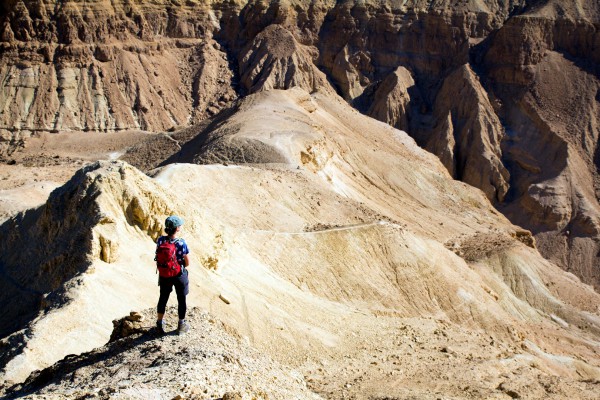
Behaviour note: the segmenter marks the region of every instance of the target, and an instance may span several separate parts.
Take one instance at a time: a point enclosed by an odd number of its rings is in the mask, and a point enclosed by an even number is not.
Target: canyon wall
[[[358,110],[408,132],[420,145],[438,156],[453,177],[480,188],[493,203],[514,222],[534,232],[540,251],[548,258],[600,288],[600,187],[598,137],[600,122],[600,5],[580,0],[558,1],[500,1],[470,0],[459,5],[449,1],[296,1],[203,1],[157,0],[146,2],[97,0],[89,1],[12,0],[3,3],[0,16],[0,148],[5,161],[35,132],[143,130],[160,132],[194,124],[223,111],[244,95],[269,89],[286,89],[297,86],[306,90],[336,92]]]

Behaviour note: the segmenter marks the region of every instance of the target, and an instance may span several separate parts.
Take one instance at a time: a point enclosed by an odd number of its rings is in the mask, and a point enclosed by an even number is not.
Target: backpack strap
[[[182,239],[180,238],[176,238],[170,242],[174,244],[178,245],[177,244],[182,242]],[[179,259],[177,259],[177,262],[180,266],[183,272],[184,269],[185,271],[185,266],[183,264],[179,263]],[[169,240],[168,238],[167,240]]]

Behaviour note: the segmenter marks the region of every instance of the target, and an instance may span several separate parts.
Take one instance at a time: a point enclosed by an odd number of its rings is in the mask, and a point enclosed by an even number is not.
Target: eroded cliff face
[[[506,136],[502,146],[503,161],[511,174],[510,190],[504,203],[499,207],[513,221],[532,230],[536,235],[538,246],[544,255],[598,287],[600,283],[599,235],[600,231],[598,138],[600,122],[600,72],[598,68],[600,41],[598,33],[598,6],[584,5],[582,1],[559,5],[549,2],[534,9],[530,14],[513,18],[474,49],[476,62],[486,80],[490,96],[497,105],[496,111],[503,123]]]
[[[201,1],[157,0],[150,2],[104,1],[13,1],[4,2],[0,23],[0,146],[5,157],[23,145],[28,136],[37,131],[90,130],[108,131],[134,129],[161,131],[189,125],[219,113],[239,97],[263,90],[300,87],[308,91],[335,91],[359,111],[406,131],[422,146],[437,155],[453,176],[479,188],[513,221],[535,232],[541,252],[598,287],[600,283],[600,229],[598,201],[600,190],[598,138],[600,123],[600,53],[599,4],[582,1],[470,0],[459,5],[449,1],[310,1]]]
[[[193,2],[179,7],[161,2],[141,3],[98,1],[93,2],[15,1],[4,5],[1,50],[2,63],[0,74],[3,83],[1,103],[0,122],[5,138],[11,140],[17,135],[5,132],[19,132],[24,136],[33,131],[91,130],[106,131],[133,129],[160,131],[183,125],[216,113],[237,96],[231,88],[232,73],[227,54],[211,36],[218,23],[215,15],[221,11]]]
[[[427,137],[426,148],[444,160],[446,166],[454,177],[481,189],[491,201],[502,202],[508,190],[509,184],[509,173],[502,163],[501,142],[504,135],[502,125],[477,77],[469,66],[465,65],[454,70],[444,81],[433,106],[435,126],[424,133]]]
[[[344,97],[354,101],[369,86],[402,65],[409,66],[421,76],[432,75],[430,81],[435,82],[440,71],[467,62],[469,33],[481,35],[504,18],[510,8],[499,8],[495,2],[483,9],[475,3],[462,7],[473,12],[456,13],[443,2],[434,6],[424,1],[408,2],[400,7],[395,3],[362,4],[351,2],[316,1],[307,6],[301,1],[268,2],[191,1],[113,2],[101,0],[82,3],[74,1],[13,0],[4,3],[0,29],[2,68],[1,128],[13,132],[37,131],[137,129],[159,131],[199,120],[216,113],[237,96],[263,89],[299,86],[312,91],[327,86],[328,76]]]

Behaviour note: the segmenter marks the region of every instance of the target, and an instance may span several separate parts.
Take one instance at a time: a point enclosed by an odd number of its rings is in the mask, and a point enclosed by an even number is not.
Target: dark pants
[[[187,308],[186,303],[186,296],[189,292],[189,287],[188,272],[184,269],[179,276],[170,278],[159,278],[160,295],[157,307],[157,312],[164,315],[169,297],[173,287],[175,287],[178,303],[178,313],[179,319],[185,319],[186,312]]]

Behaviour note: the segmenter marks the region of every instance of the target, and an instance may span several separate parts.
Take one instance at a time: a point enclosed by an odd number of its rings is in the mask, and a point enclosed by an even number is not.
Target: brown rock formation
[[[0,18],[0,146],[5,158],[37,131],[88,130],[111,131],[129,129],[161,131],[198,122],[229,107],[237,97],[260,90],[299,86],[310,92],[331,87],[359,110],[409,132],[419,144],[437,154],[452,175],[482,189],[512,220],[535,232],[546,255],[555,260],[570,260],[570,248],[586,254],[560,264],[584,275],[598,277],[597,237],[595,227],[599,215],[596,210],[600,189],[598,138],[600,124],[598,115],[600,44],[598,3],[582,1],[470,0],[460,4],[449,1],[316,1],[307,6],[303,1],[174,1],[133,2],[100,0],[94,1],[11,0],[3,3]],[[543,245],[548,235],[559,241],[568,229],[571,235],[565,246]],[[559,180],[581,188],[595,188],[566,190]],[[573,244],[581,239],[587,243],[581,248]],[[599,277],[589,281],[599,285]]]
[[[600,37],[596,34],[598,25],[598,6],[579,2],[549,2],[531,9],[527,15],[511,19],[496,33],[481,44],[485,56],[482,63],[493,96],[500,105],[498,110],[508,133],[503,149],[505,162],[511,173],[511,189],[506,202],[501,208],[511,220],[533,231],[541,252],[550,259],[598,287],[600,283],[599,233],[600,229],[598,141],[600,122],[600,110],[598,103],[600,84],[597,66]]]
[[[310,92],[318,90],[331,90],[324,74],[316,68],[310,52],[310,48],[299,44],[290,32],[279,25],[270,25],[257,35],[255,39],[240,52],[239,68],[241,76],[241,84],[248,93],[253,93],[261,90],[278,89],[288,89],[292,87],[300,87]]]
[[[508,190],[509,173],[502,163],[500,145],[504,133],[501,124],[490,103],[486,93],[473,71],[466,65],[456,70],[445,79],[434,104],[435,119],[438,125],[433,128],[428,138],[426,148],[440,157],[450,172],[454,177],[483,190],[491,201],[502,202]]]
[[[0,280],[0,289],[5,295],[3,302],[4,310],[0,316],[10,315],[0,332],[3,336],[21,326],[35,313],[53,303],[60,303],[65,282],[86,271],[90,266],[89,254],[110,264],[119,256],[119,242],[103,231],[114,222],[108,217],[97,213],[103,200],[98,186],[108,179],[115,188],[123,184],[120,178],[130,176],[139,178],[140,172],[132,167],[108,162],[99,162],[80,170],[64,187],[53,192],[44,206],[27,212],[3,225],[1,232],[4,239],[0,245],[0,265],[30,265],[34,253],[39,267],[33,272],[26,267],[15,269],[11,278]],[[111,206],[121,209],[127,216],[129,223],[149,231],[156,238],[159,229],[155,217],[149,215],[150,210],[168,212],[170,202],[153,187],[125,189],[116,203],[109,199]],[[16,243],[27,243],[29,252],[14,252],[9,250]],[[113,175],[107,179],[94,173],[103,169],[111,171]],[[53,292],[53,296],[48,297],[43,295]]]
[[[3,19],[4,31],[0,45],[1,68],[0,76],[4,83],[0,111],[0,128],[10,131],[39,131],[80,130],[108,131],[130,129],[159,131],[189,123],[192,118],[202,118],[209,108],[216,112],[236,96],[231,89],[231,77],[226,56],[210,39],[216,20],[213,12],[209,13],[203,4],[195,3],[177,8],[169,8],[164,4],[137,4],[101,1],[81,3],[75,2],[54,3],[16,1],[6,6],[7,12]]]
[[[377,88],[373,96],[374,101],[366,114],[378,120],[386,122],[395,127],[405,131],[409,131],[409,120],[411,95],[410,92],[416,89],[415,83],[409,71],[403,67],[398,67],[395,71],[386,77]],[[419,94],[413,93],[413,98]]]

